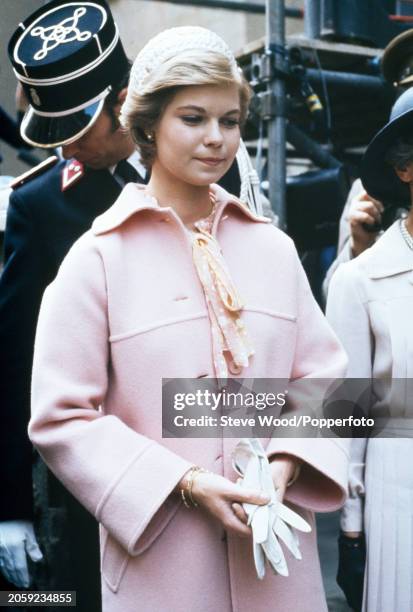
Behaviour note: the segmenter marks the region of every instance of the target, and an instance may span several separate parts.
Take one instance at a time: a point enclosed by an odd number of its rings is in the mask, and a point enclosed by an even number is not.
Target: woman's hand
[[[280,502],[283,500],[288,483],[294,478],[297,468],[301,463],[299,459],[290,455],[284,454],[279,454],[270,459],[270,468],[273,480],[274,486],[276,490],[278,498]]]
[[[192,485],[192,499],[222,523],[225,530],[235,535],[243,537],[250,537],[252,532],[250,527],[247,524],[247,516],[241,504],[246,502],[257,505],[263,505],[269,502],[269,497],[262,494],[258,491],[252,490],[247,490],[225,478],[217,474],[200,472],[194,477]],[[178,485],[185,488],[186,480],[186,474]]]
[[[351,202],[348,214],[348,219],[350,227],[350,241],[353,257],[357,256],[374,243],[377,237],[378,230],[372,231],[367,231],[366,226],[373,228],[381,223],[382,214],[384,210],[383,204],[372,198],[364,191],[354,197]]]

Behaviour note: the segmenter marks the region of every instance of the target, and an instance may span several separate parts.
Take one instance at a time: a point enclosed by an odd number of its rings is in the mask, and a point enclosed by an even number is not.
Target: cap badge
[[[43,60],[48,54],[51,51],[61,44],[76,41],[82,42],[87,40],[92,37],[92,33],[86,30],[81,33],[77,26],[79,20],[88,10],[84,7],[80,7],[75,10],[72,17],[68,17],[57,24],[47,27],[37,26],[31,30],[31,36],[37,37],[38,35],[44,42],[42,48],[34,54],[33,58],[38,61]]]

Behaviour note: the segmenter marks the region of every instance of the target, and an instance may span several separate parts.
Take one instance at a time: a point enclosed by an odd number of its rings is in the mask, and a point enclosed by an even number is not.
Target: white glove
[[[284,554],[277,538],[281,539],[297,560],[302,558],[297,534],[287,524],[304,532],[311,532],[311,526],[300,516],[282,503],[278,501],[271,474],[269,462],[261,443],[258,439],[244,439],[239,442],[233,452],[233,467],[243,478],[241,484],[244,488],[260,490],[270,497],[270,502],[262,506],[243,503],[244,510],[248,516],[248,524],[252,527],[254,560],[258,578],[263,579],[265,575],[265,559],[269,562],[274,572],[287,577],[289,573]]]
[[[43,556],[38,545],[31,522],[22,520],[16,520],[12,521],[4,521],[0,522],[0,570],[6,579],[10,582],[21,588],[27,588],[30,586],[31,578],[28,570],[26,554],[30,557],[33,562],[37,562],[43,559]]]

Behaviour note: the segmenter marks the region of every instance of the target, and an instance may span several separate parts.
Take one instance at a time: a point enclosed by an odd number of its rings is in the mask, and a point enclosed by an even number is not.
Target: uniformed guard
[[[45,148],[62,146],[63,161],[54,156],[14,180],[8,212],[4,248],[5,263],[0,282],[0,462],[0,570],[6,582],[0,582],[0,588],[10,589],[32,585],[42,589],[77,590],[77,611],[100,612],[98,531],[96,521],[59,484],[39,460],[35,460],[34,499],[32,484],[32,451],[26,432],[30,411],[30,376],[36,323],[43,291],[53,279],[63,258],[75,240],[89,228],[94,218],[112,205],[127,180],[145,180],[144,169],[131,139],[119,128],[118,115],[128,82],[129,64],[110,10],[104,0],[82,1],[55,0],[43,6],[19,24],[10,41],[8,51],[16,76],[22,85],[30,103],[21,125],[22,137],[30,144]]]
[[[405,89],[409,87],[413,84],[413,28],[398,35],[389,42],[384,51],[381,61],[381,67],[384,78],[390,83],[398,87]]]

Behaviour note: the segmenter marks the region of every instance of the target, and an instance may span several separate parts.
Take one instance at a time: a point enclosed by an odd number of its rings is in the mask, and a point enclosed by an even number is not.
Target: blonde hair
[[[239,91],[241,116],[240,121],[242,126],[247,118],[248,107],[251,96],[251,89],[241,71],[236,65],[235,59],[227,53],[202,48],[198,49],[194,47],[180,50],[148,70],[139,65],[139,54],[132,69],[127,96],[121,110],[120,120],[122,125],[129,130],[140,151],[142,162],[146,168],[150,168],[156,156],[156,144],[150,137],[168,105],[176,93],[183,87],[209,85],[238,85]]]

